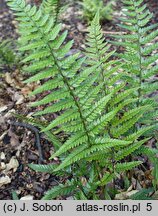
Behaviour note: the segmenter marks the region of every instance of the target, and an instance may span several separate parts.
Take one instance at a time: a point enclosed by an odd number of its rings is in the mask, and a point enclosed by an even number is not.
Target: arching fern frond
[[[153,92],[157,91],[157,80],[153,81],[152,82],[153,76],[157,74],[157,64],[155,64],[158,58],[158,54],[153,53],[158,49],[158,44],[154,40],[158,35],[157,24],[152,24],[148,26],[149,23],[152,17],[152,15],[149,11],[146,4],[143,4],[143,0],[130,0],[128,1],[122,0],[125,8],[123,12],[124,16],[120,19],[121,23],[119,26],[124,29],[127,30],[127,34],[123,35],[114,35],[112,36],[118,40],[116,41],[110,42],[116,45],[123,47],[125,51],[116,55],[120,57],[119,58],[123,59],[125,63],[123,66],[127,73],[127,75],[125,79],[128,83],[129,89],[132,86],[138,87],[137,93],[138,99],[137,106],[146,105],[144,104],[149,104],[149,102],[146,98]],[[157,115],[157,102],[155,102],[155,98],[150,97],[150,104],[152,103],[153,109],[145,115],[148,120],[148,124],[155,124],[154,120]],[[144,117],[143,117],[140,124],[146,124]]]

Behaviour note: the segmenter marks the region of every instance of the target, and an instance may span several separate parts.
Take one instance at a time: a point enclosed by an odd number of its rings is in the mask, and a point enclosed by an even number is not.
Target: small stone
[[[5,160],[6,158],[4,152],[1,152],[0,154],[0,158],[1,160]]]
[[[3,162],[1,162],[0,169],[1,170],[5,170],[6,166],[7,165]]]
[[[6,166],[6,171],[8,171],[12,169],[14,170],[12,171],[16,172],[17,169],[19,165],[19,164],[18,160],[13,156],[10,160],[10,161],[7,165],[6,163],[7,168]]]
[[[8,107],[7,106],[4,106],[0,107],[0,113],[8,109]]]
[[[2,176],[4,177],[0,177],[0,187],[6,184],[12,183],[11,182],[11,178],[10,180],[9,176]]]
[[[12,84],[13,83],[13,79],[11,77],[10,73],[7,72],[5,75],[5,79],[8,84]]]
[[[74,200],[74,197],[70,196],[71,197],[67,197],[66,200]]]
[[[137,190],[133,190],[129,192],[125,191],[127,192],[122,192],[118,194],[116,194],[115,199],[116,200],[125,200],[131,198],[129,197],[133,195],[138,192],[140,191]]]
[[[33,196],[31,195],[27,195],[25,196],[20,198],[20,200],[33,200]]]
[[[59,161],[59,158],[57,157],[52,158],[56,161]]]

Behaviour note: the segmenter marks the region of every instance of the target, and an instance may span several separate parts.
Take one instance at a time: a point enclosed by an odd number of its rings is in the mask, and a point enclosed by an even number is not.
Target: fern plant
[[[83,10],[83,16],[88,23],[92,21],[94,17],[98,10],[100,11],[100,21],[111,20],[112,20],[113,6],[113,1],[108,2],[106,5],[104,4],[103,0],[83,0],[81,3]]]
[[[124,139],[133,141],[137,139],[144,134],[144,133],[152,128],[151,126],[144,128],[140,128],[139,132],[133,127],[142,114],[147,108],[147,106],[141,106],[140,109],[136,108],[128,109],[124,110],[124,114],[122,109],[127,106],[135,104],[139,99],[134,97],[138,88],[131,88],[126,90],[122,89],[126,84],[120,79],[126,74],[120,70],[123,65],[120,61],[108,60],[116,52],[114,51],[108,52],[110,45],[107,45],[104,41],[103,33],[101,31],[101,26],[98,25],[99,21],[98,13],[93,21],[91,26],[89,29],[89,34],[87,40],[86,55],[89,56],[89,61],[87,61],[91,67],[99,63],[98,68],[100,72],[100,77],[98,81],[99,83],[103,83],[103,88],[101,97],[111,93],[112,88],[116,88],[119,94],[113,97],[111,101],[107,104],[105,112],[108,112],[109,110],[113,110],[118,106],[122,107],[120,111],[108,125],[107,128],[107,133],[110,137],[117,138],[121,138],[122,135],[127,137]],[[116,158],[121,159],[130,154],[142,145],[144,141],[139,142],[141,143],[134,144],[129,146],[116,154]],[[104,130],[104,134],[106,133]]]
[[[147,110],[146,115],[141,120],[140,118],[140,123],[144,125],[154,125],[155,129],[157,128],[157,123],[156,119],[157,115],[157,95],[154,95],[154,92],[157,91],[157,80],[152,78],[157,74],[158,67],[155,63],[158,59],[158,54],[154,52],[157,50],[158,44],[152,41],[156,38],[158,34],[157,25],[158,24],[148,25],[152,17],[152,15],[147,8],[146,4],[143,4],[143,0],[131,0],[129,1],[123,0],[125,10],[123,11],[124,15],[120,20],[123,23],[118,25],[123,29],[127,30],[127,34],[123,35],[118,35],[112,36],[118,40],[111,43],[115,44],[115,45],[124,47],[125,51],[117,54],[119,58],[123,59],[125,63],[124,65],[124,69],[127,73],[125,79],[128,83],[127,88],[131,88],[131,86],[138,88],[136,94],[139,99],[136,104],[136,107],[147,104],[151,104],[153,108],[152,110]],[[151,132],[153,133],[153,129]]]
[[[76,199],[104,199],[109,197],[108,193],[106,189],[106,185],[117,177],[122,172],[132,169],[136,166],[140,165],[141,161],[130,161],[126,160],[127,156],[138,150],[149,138],[141,138],[144,133],[151,129],[151,125],[136,130],[135,125],[147,110],[152,108],[150,104],[143,104],[135,108],[133,104],[140,102],[137,96],[138,86],[126,88],[126,81],[122,78],[128,73],[122,70],[123,65],[117,60],[109,60],[114,51],[110,51],[109,46],[104,39],[99,22],[99,13],[97,13],[91,24],[87,38],[85,53],[85,57],[80,57],[80,53],[68,55],[74,41],[66,42],[67,32],[61,33],[61,24],[57,23],[51,13],[45,13],[42,7],[38,8],[25,3],[25,0],[9,0],[8,4],[15,14],[18,21],[19,19],[20,46],[19,50],[24,53],[22,62],[24,66],[23,70],[32,75],[24,83],[29,83],[37,81],[41,81],[41,85],[30,94],[37,95],[44,92],[49,93],[41,99],[31,104],[32,107],[45,106],[43,110],[35,113],[34,116],[40,117],[46,114],[51,114],[58,111],[58,117],[54,120],[45,125],[43,125],[36,121],[32,121],[36,125],[51,137],[53,144],[56,148],[50,159],[60,156],[61,164],[57,165],[53,163],[48,165],[40,165],[30,164],[31,168],[38,171],[52,173],[59,175],[65,175],[69,176],[69,180],[63,185],[58,185],[46,193],[43,199],[52,199],[62,195],[73,194]],[[66,136],[65,141],[57,139],[54,134],[58,135],[62,131]]]
[[[10,69],[12,65],[15,64],[16,61],[16,57],[14,52],[12,46],[11,42],[8,40],[3,40],[5,41],[0,42],[0,68],[4,66],[8,66]]]
[[[125,10],[123,11],[124,15],[120,20],[122,23],[118,25],[123,29],[127,30],[127,34],[123,35],[114,35],[112,36],[118,40],[110,42],[115,45],[120,46],[124,48],[124,52],[120,53],[117,53],[117,56],[125,62],[123,68],[126,72],[126,75],[124,77],[128,84],[126,87],[127,89],[131,89],[131,87],[135,87],[138,89],[135,93],[138,98],[138,100],[135,104],[136,109],[147,104],[151,104],[151,109],[147,109],[145,115],[138,122],[135,126],[138,131],[141,127],[145,128],[146,127],[151,126],[151,129],[147,131],[144,135],[148,137],[153,135],[158,126],[157,119],[157,94],[153,94],[157,91],[157,80],[153,77],[157,75],[158,67],[156,63],[158,59],[158,54],[154,52],[157,50],[157,43],[153,42],[158,34],[157,28],[157,24],[148,25],[153,15],[149,11],[146,4],[143,4],[143,0],[129,0],[131,1],[122,0]],[[150,151],[145,149],[142,146],[142,153],[146,154],[150,159],[154,165],[154,172],[153,170],[154,180],[153,182],[155,189],[158,182],[157,169],[157,165],[158,161],[156,156],[156,152],[153,150]]]

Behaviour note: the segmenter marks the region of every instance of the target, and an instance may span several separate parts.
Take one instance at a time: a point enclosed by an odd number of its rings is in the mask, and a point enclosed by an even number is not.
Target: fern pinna
[[[123,75],[120,62],[108,59],[114,53],[109,51],[109,46],[105,43],[99,22],[99,14],[96,15],[91,25],[87,39],[87,47],[85,51],[86,57],[80,57],[80,52],[69,56],[73,41],[66,42],[67,32],[60,33],[62,28],[61,24],[57,24],[51,13],[45,13],[42,7],[38,8],[25,3],[25,0],[9,0],[8,4],[14,12],[19,22],[19,32],[21,36],[19,42],[20,46],[19,50],[23,52],[24,58],[22,61],[24,65],[24,71],[31,73],[31,77],[24,83],[29,83],[37,81],[42,81],[40,86],[31,93],[31,95],[37,95],[44,92],[49,92],[47,95],[33,103],[31,105],[35,107],[45,105],[46,109],[36,112],[34,116],[40,116],[57,112],[59,113],[58,117],[47,125],[46,127],[40,126],[43,132],[48,133],[48,131],[55,133],[64,132],[68,137],[61,146],[58,140],[53,137],[53,144],[59,147],[50,158],[61,157],[61,163],[59,166],[49,165],[30,165],[33,169],[63,175],[63,171],[73,177],[71,181],[67,181],[65,185],[55,187],[46,194],[43,199],[50,199],[63,194],[74,193],[77,198],[97,199],[97,189],[103,187],[121,172],[131,169],[142,163],[139,161],[126,162],[125,158],[140,147],[147,139],[137,140],[143,133],[150,129],[150,127],[142,128],[139,131],[133,130],[133,125],[135,125],[149,106],[145,105],[129,109],[129,104],[135,103],[138,99],[134,97],[130,98],[130,95],[134,95],[137,88],[125,89],[125,83],[120,80]],[[82,179],[86,179],[86,184],[83,186]]]
[[[113,36],[118,40],[112,43],[118,46],[121,46],[125,48],[124,52],[117,55],[125,61],[124,68],[128,74],[125,77],[128,83],[129,88],[132,86],[138,87],[136,94],[139,99],[137,103],[137,108],[139,105],[152,104],[152,109],[147,111],[146,115],[140,120],[141,124],[149,125],[153,124],[156,129],[157,127],[156,119],[157,115],[157,96],[154,96],[153,92],[157,91],[157,80],[152,78],[157,74],[158,69],[158,65],[154,63],[158,60],[158,54],[153,53],[157,50],[158,45],[153,41],[156,37],[158,35],[157,24],[148,25],[152,17],[152,15],[147,8],[147,4],[143,4],[143,0],[133,0],[125,1],[127,0],[122,0],[125,10],[123,11],[124,15],[120,20],[123,23],[118,25],[127,31],[127,34],[123,35],[118,35]]]

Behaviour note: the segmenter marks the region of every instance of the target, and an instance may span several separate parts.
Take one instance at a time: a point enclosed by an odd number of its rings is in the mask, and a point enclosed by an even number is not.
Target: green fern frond
[[[63,47],[62,52],[57,50],[56,50],[55,54],[52,54],[52,50],[50,50],[50,46],[49,41],[55,43],[56,38],[60,30],[60,25],[56,25],[52,31],[56,33],[49,40],[48,37],[45,38],[45,32],[43,32],[43,36],[47,41],[47,55],[51,55],[50,59],[45,60],[39,63],[31,65],[32,66],[26,69],[31,72],[41,68],[42,67],[49,67],[47,65],[52,57],[56,64],[55,67],[53,64],[54,70],[52,67],[52,75],[51,72],[51,68],[48,68],[47,73],[48,77],[54,76],[52,80],[50,80],[45,84],[35,90],[32,94],[36,94],[40,93],[44,91],[56,89],[58,87],[59,89],[45,97],[40,101],[33,103],[32,106],[37,106],[46,104],[58,100],[57,103],[49,107],[44,111],[37,113],[37,115],[42,114],[49,113],[62,110],[66,111],[56,119],[47,127],[43,131],[47,131],[59,125],[63,128],[68,128],[67,124],[71,127],[70,131],[85,130],[85,134],[82,138],[81,133],[79,133],[74,136],[79,138],[72,144],[74,144],[71,148],[75,147],[80,144],[85,140],[90,140],[89,137],[93,133],[95,128],[95,132],[100,129],[100,126],[105,127],[101,122],[105,119],[106,122],[110,121],[116,113],[116,111],[108,114],[102,118],[98,124],[99,128],[96,127],[95,121],[92,129],[90,126],[90,135],[88,135],[88,131],[84,128],[86,127],[84,118],[87,118],[86,121],[94,121],[102,111],[104,107],[101,103],[104,100],[102,99],[94,104],[90,113],[88,110],[92,103],[96,98],[97,94],[99,93],[97,85],[91,93],[94,91],[94,99],[91,94],[90,100],[84,99],[83,98],[89,91],[91,86],[85,80],[87,77],[92,76],[94,72],[98,67],[99,63],[93,66],[80,72],[80,73],[75,79],[72,75],[72,81],[67,79],[70,75],[66,74],[65,69],[71,69],[70,67],[74,62],[77,63],[78,54],[69,57],[62,60],[62,58],[70,48],[71,42]],[[30,49],[34,49],[39,46],[39,42],[33,41],[33,46],[32,44],[24,46],[21,50],[23,51],[27,51]],[[39,79],[48,78],[40,72],[39,77],[38,74],[34,76],[25,82],[34,81]],[[30,62],[35,56],[34,54],[33,57],[26,57],[24,61],[25,63],[29,61]],[[98,73],[92,79],[92,86],[100,72],[96,72]],[[41,27],[48,19],[46,15],[46,17],[40,26]],[[76,125],[72,127],[74,121],[78,122],[78,126]],[[84,95],[83,92],[81,96],[78,92],[84,89]],[[108,100],[106,98],[104,106],[111,97],[107,96]],[[91,120],[86,117],[90,115],[94,117]],[[77,108],[71,110],[70,108],[74,106],[74,103]],[[88,113],[84,116],[81,112],[86,112],[87,109]],[[58,57],[54,56],[59,54],[60,61],[58,61]],[[80,99],[80,105],[77,99],[78,96]],[[60,76],[56,75],[60,70]],[[39,57],[44,58],[48,56],[41,56]],[[44,43],[41,43],[42,48]],[[82,82],[82,88],[80,87]],[[52,49],[55,47],[51,46]],[[38,57],[36,54],[37,59],[38,61]],[[95,110],[98,106],[97,111]],[[75,97],[75,92],[77,93]],[[82,119],[80,118],[82,114]],[[103,65],[106,67],[106,64]],[[41,53],[43,54],[43,50]],[[78,65],[80,66],[80,62]],[[74,75],[76,74],[74,71]],[[66,83],[66,87],[64,86]],[[81,105],[84,104],[84,106]]]
[[[90,156],[90,154],[95,152],[102,151],[106,149],[110,149],[110,148],[119,146],[121,149],[121,145],[123,147],[126,145],[130,144],[130,142],[121,140],[104,139],[103,137],[103,139],[99,139],[94,141],[94,143],[91,147],[87,147],[86,149],[86,145],[82,146],[81,146],[76,149],[70,154],[69,155],[57,169],[54,170],[57,171],[64,168],[65,167],[70,165],[71,164],[84,158],[85,160],[87,156]],[[59,154],[60,148],[54,155],[54,156],[58,156]]]
[[[125,148],[118,151],[115,155],[115,160],[118,160],[119,161],[125,158],[126,156],[130,155],[135,151],[141,147],[145,142],[149,140],[149,138],[145,138],[147,139],[144,139],[140,141],[138,141],[132,144],[127,147],[125,147]]]
[[[38,164],[29,164],[29,167],[34,170],[40,172],[53,173],[55,168],[57,168],[58,165],[56,164],[50,164],[46,165]]]
[[[115,171],[119,173],[122,172],[130,170],[134,168],[135,167],[139,166],[139,165],[143,163],[140,161],[135,161],[133,162],[129,162],[121,163],[117,163],[115,167]]]
[[[46,192],[46,193],[42,199],[43,200],[51,200],[59,196],[67,196],[69,195],[76,190],[76,187],[75,186],[70,184],[71,185],[64,185],[60,184],[60,185],[54,187]]]
[[[144,126],[146,127],[139,128],[139,130],[134,133],[130,134],[129,136],[125,137],[125,140],[134,141],[136,140],[147,132],[152,130],[154,127],[155,126]]]
[[[157,91],[157,81],[154,83],[151,82],[152,76],[156,75],[157,71],[157,64],[155,67],[154,64],[158,59],[158,55],[154,53],[158,46],[153,40],[155,39],[158,34],[157,28],[157,24],[147,26],[152,18],[152,15],[147,8],[147,7],[143,2],[138,0],[134,1],[132,0],[126,1],[122,0],[123,3],[126,10],[123,11],[124,15],[121,19],[122,24],[118,25],[122,28],[128,30],[127,34],[123,35],[113,35],[114,38],[119,39],[119,41],[114,41],[111,43],[125,48],[124,53],[116,55],[127,63],[123,67],[128,75],[128,81],[127,78],[128,86],[129,90],[132,86],[139,87],[137,93],[138,99],[137,106],[145,105],[146,97],[152,92]],[[151,125],[154,119],[156,119],[156,116],[151,116]],[[154,98],[152,98],[153,102],[153,109],[157,109],[154,103]]]
[[[113,51],[109,52],[110,45],[108,45],[105,41],[99,22],[99,12],[97,12],[88,30],[89,30],[89,33],[87,37],[87,41],[86,43],[87,47],[85,49],[85,55],[89,57],[87,63],[89,63],[90,66],[98,65],[98,71],[99,69],[101,75],[100,78],[100,83],[103,82],[104,84],[103,88],[106,94],[108,93],[110,87],[118,81],[123,74],[124,73],[118,73],[117,71],[121,66],[118,61],[110,61],[110,57],[114,54],[115,51]],[[115,74],[117,74],[117,75],[115,79],[114,73]],[[114,67],[115,63],[117,65]],[[119,74],[119,78],[118,76]]]

